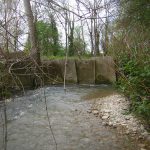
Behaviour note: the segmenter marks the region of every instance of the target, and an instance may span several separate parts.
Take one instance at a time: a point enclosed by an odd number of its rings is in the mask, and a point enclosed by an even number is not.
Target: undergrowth
[[[124,56],[120,62],[119,66],[121,73],[121,74],[117,83],[118,86],[121,91],[123,91],[129,98],[131,102],[131,108],[132,112],[133,112],[139,116],[143,117],[145,119],[150,122],[150,64],[150,60],[147,54],[143,58],[133,57],[129,58],[128,56]]]

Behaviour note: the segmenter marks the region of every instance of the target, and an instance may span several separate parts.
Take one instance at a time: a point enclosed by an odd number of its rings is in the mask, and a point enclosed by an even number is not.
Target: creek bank
[[[96,98],[94,101],[94,103],[91,107],[87,112],[87,113],[91,113],[97,117],[99,117],[103,120],[102,124],[104,125],[102,126],[108,126],[117,129],[119,133],[129,135],[140,142],[139,146],[141,147],[141,150],[146,150],[150,149],[150,134],[145,128],[141,121],[137,119],[134,115],[130,114],[127,114],[127,112],[129,108],[130,103],[129,102],[125,97],[119,94],[114,94],[112,95],[100,98]]]

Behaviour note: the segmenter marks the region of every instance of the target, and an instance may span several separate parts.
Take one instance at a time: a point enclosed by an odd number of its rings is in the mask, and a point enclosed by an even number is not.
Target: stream
[[[92,114],[87,113],[87,110],[94,104],[93,98],[95,98],[110,95],[115,92],[112,87],[107,85],[93,86],[78,86],[67,86],[67,90],[65,92],[62,86],[54,86],[41,88],[34,90],[26,91],[25,96],[17,96],[8,100],[7,101],[7,135],[8,139],[7,144],[7,150],[56,150],[54,138],[55,137],[57,145],[57,150],[139,150],[138,143],[131,138],[127,135],[122,135],[117,132],[116,129],[110,128],[102,125],[102,120]],[[0,150],[4,150],[4,133],[3,129],[4,119],[4,114],[2,105],[1,103],[0,110]],[[50,126],[48,121],[47,112],[48,112],[50,122]],[[47,105],[47,111],[46,110],[46,103]]]

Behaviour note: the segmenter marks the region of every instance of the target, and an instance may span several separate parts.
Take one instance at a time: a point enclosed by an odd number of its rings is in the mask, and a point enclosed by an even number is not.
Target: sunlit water
[[[45,103],[45,99],[46,97],[48,111],[51,125],[57,144],[57,149],[60,150],[134,150],[138,150],[137,144],[127,136],[124,136],[117,133],[115,129],[111,129],[107,127],[102,126],[102,121],[98,118],[91,114],[88,114],[87,111],[93,103],[92,98],[95,98],[113,94],[114,90],[110,87],[105,85],[99,86],[68,86],[66,92],[62,89],[64,88],[60,86],[47,87],[31,91],[26,92],[26,96],[21,97],[17,97],[11,101],[7,103],[8,130],[8,135],[7,150],[55,150],[56,146],[50,129],[49,128],[48,119],[46,114]],[[4,119],[3,112],[3,108],[1,105],[0,112],[0,150],[3,149],[3,125]]]

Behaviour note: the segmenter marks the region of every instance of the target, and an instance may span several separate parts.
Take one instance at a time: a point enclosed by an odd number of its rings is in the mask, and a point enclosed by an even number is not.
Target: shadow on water
[[[117,94],[117,92],[113,87],[109,86],[104,86],[106,87],[101,88],[103,87],[96,89],[98,90],[95,90],[91,93],[89,93],[82,97],[83,99],[90,100],[97,99],[95,98],[100,98],[108,96],[115,94]]]
[[[65,94],[63,87],[59,86],[47,87],[39,89],[32,91],[27,91],[26,96],[18,97],[15,98],[14,101],[10,101],[7,103],[8,131],[8,150],[54,150],[56,149],[54,140],[52,134],[49,129],[48,121],[45,109],[44,97],[46,96],[47,104],[47,108],[49,116],[52,129],[57,142],[58,150],[135,150],[139,150],[138,145],[135,141],[131,140],[130,136],[124,136],[117,133],[115,129],[111,129],[107,127],[102,126],[102,121],[98,118],[94,117],[92,114],[88,114],[87,111],[91,106],[92,102],[85,100],[95,98],[106,96],[115,93],[114,89],[111,87],[106,85],[96,86],[90,86],[68,86]],[[0,109],[0,114],[2,117],[0,117],[0,150],[3,146],[3,122],[2,109]]]

